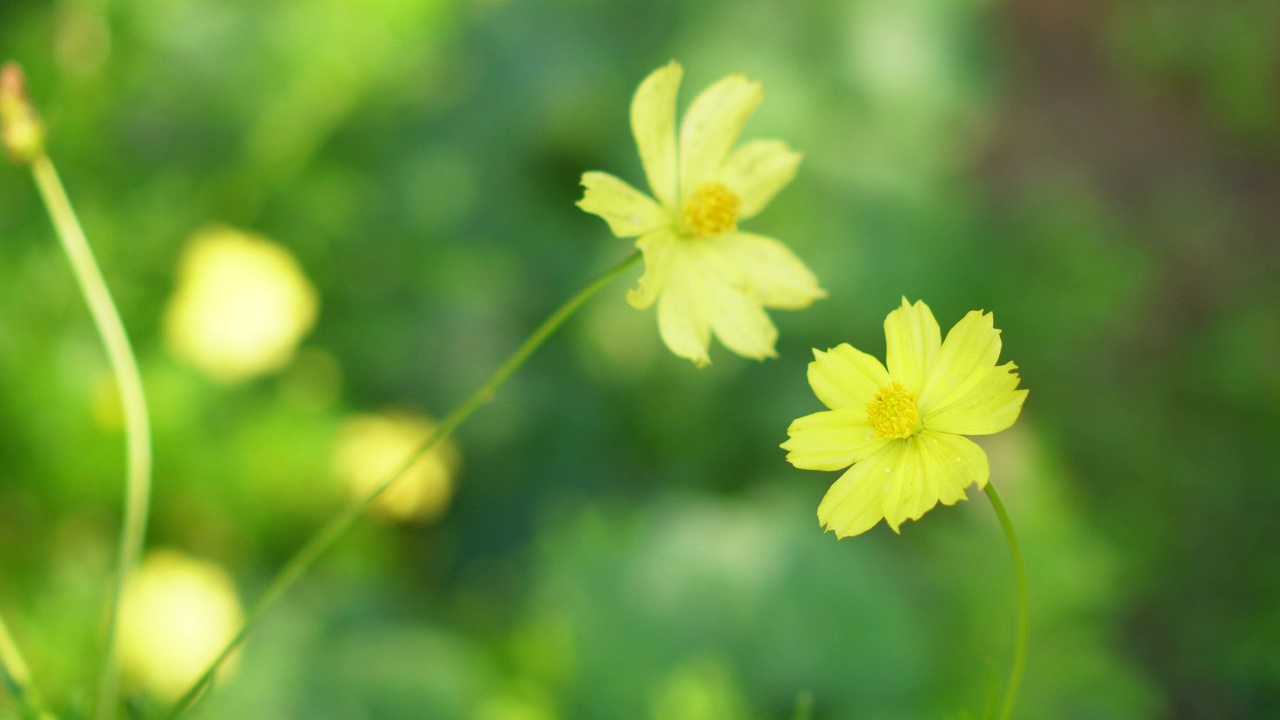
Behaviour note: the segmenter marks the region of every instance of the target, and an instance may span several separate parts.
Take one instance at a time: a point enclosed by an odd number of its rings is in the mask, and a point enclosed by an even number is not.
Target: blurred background
[[[598,168],[644,184],[627,121],[631,92],[647,73],[675,57],[687,70],[682,100],[731,71],[763,81],[768,96],[744,136],[782,138],[807,154],[798,177],[748,229],[782,237],[817,273],[830,296],[804,312],[776,312],[779,359],[757,364],[713,346],[711,367],[699,371],[660,346],[655,316],[623,301],[638,271],[602,292],[484,408],[348,536],[269,616],[197,716],[207,718],[552,720],[558,718],[785,719],[809,692],[813,718],[956,718],[979,713],[1006,673],[1013,641],[1013,578],[1008,553],[985,497],[842,542],[820,532],[815,507],[834,475],[793,470],[778,447],[792,418],[820,409],[804,378],[810,350],[846,342],[881,355],[883,318],[904,296],[928,301],[945,330],[971,308],[992,309],[1031,396],[1014,429],[983,441],[1029,555],[1033,603],[1030,655],[1019,718],[1280,718],[1280,371],[1280,5],[1272,0],[1064,0],[617,1],[594,0],[16,0],[0,4],[0,56],[21,61],[50,129],[50,149],[96,249],[139,354],[154,424],[156,467],[150,546],[123,619],[128,695],[138,718],[167,707],[291,553],[338,507],[379,475],[488,375],[547,313],[630,248],[574,205],[581,171]],[[0,607],[60,717],[77,717],[91,697],[122,493],[123,441],[118,400],[93,328],[26,172],[0,167]]]

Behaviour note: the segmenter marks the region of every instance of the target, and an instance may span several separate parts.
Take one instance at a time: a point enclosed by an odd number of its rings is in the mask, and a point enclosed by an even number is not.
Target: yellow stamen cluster
[[[882,387],[867,407],[869,423],[881,438],[908,438],[919,432],[921,425],[915,395],[904,390],[900,383],[894,382],[888,386]]]
[[[683,224],[688,233],[697,237],[711,237],[735,229],[741,204],[740,197],[720,182],[706,182],[698,187],[686,203],[683,214]]]

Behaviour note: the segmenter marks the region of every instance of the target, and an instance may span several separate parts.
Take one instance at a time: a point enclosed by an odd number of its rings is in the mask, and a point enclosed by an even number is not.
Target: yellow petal
[[[693,102],[683,119],[680,132],[679,151],[681,193],[686,195],[695,191],[698,185],[714,177],[729,151],[736,142],[742,128],[763,99],[763,89],[759,83],[750,81],[739,73],[726,77],[704,90]]]
[[[937,503],[937,490],[929,485],[922,454],[918,446],[917,437],[905,440],[900,440],[901,451],[894,464],[886,462],[877,470],[884,474],[885,487],[882,496],[882,509],[886,522],[895,533],[900,532],[900,526],[904,521],[917,519]]]
[[[746,233],[730,233],[702,241],[720,258],[733,266],[752,295],[765,307],[785,309],[801,309],[809,306],[815,300],[826,296],[812,272],[784,245],[773,238]]]
[[[888,373],[878,359],[855,349],[846,343],[824,352],[814,349],[815,359],[808,365],[808,379],[817,397],[831,410],[849,409],[866,413],[866,407],[879,389],[889,384],[890,380]]]
[[[707,349],[710,339],[710,327],[707,313],[706,296],[701,279],[693,270],[692,263],[682,262],[683,258],[676,257],[671,265],[669,273],[658,299],[658,316],[660,332],[665,344],[676,355],[690,359],[700,366],[709,364]]]
[[[891,312],[885,321],[886,345],[886,364],[893,379],[899,382],[910,392],[919,392],[924,383],[925,374],[940,346],[940,329],[931,311],[922,300],[910,305],[904,296],[901,307]]]
[[[973,484],[984,489],[989,479],[989,468],[987,456],[981,447],[967,438],[954,434],[925,430],[913,439],[922,458],[924,471],[936,489],[936,500],[945,505],[952,505],[957,501],[967,499],[966,488]]]
[[[588,172],[583,174],[582,183],[585,189],[583,198],[577,202],[578,207],[587,212],[598,215],[608,223],[612,232],[618,237],[629,237],[640,235],[668,224],[668,219],[664,210],[651,198],[615,176],[601,172]]]
[[[1001,351],[1000,331],[994,328],[993,314],[971,311],[949,331],[927,374],[919,396],[921,408],[944,407],[954,402],[984,380],[994,367]]]
[[[690,267],[694,271],[702,273],[702,286],[705,292],[707,311],[713,332],[728,349],[742,356],[757,359],[776,356],[774,349],[778,333],[758,300],[753,296],[735,268],[716,259],[700,244],[696,244],[691,254],[698,258]]]
[[[638,309],[644,309],[652,305],[659,295],[670,273],[677,236],[670,228],[665,227],[643,235],[636,241],[636,245],[643,253],[645,271],[636,288],[628,291],[627,302]]]
[[[1017,420],[1028,393],[1027,389],[1017,389],[1019,379],[1013,362],[989,369],[980,382],[946,406],[931,405],[924,413],[925,428],[942,432],[970,435],[982,435],[1000,432],[1008,428]]]
[[[640,85],[633,98],[631,109],[631,126],[650,187],[658,201],[669,207],[674,206],[677,200],[677,154],[675,125],[676,99],[682,76],[682,67],[674,61],[650,74]]]
[[[900,441],[894,441],[887,444],[878,452],[851,467],[831,486],[820,503],[817,513],[820,521],[825,528],[834,531],[839,539],[860,534],[876,525],[883,516],[883,495],[886,488],[886,480],[900,463],[907,443]]]
[[[731,154],[720,171],[720,180],[739,196],[741,203],[738,214],[740,220],[752,217],[759,213],[777,193],[793,180],[802,157],[800,153],[791,151],[785,143],[775,140],[754,140],[743,144]]]
[[[819,412],[796,419],[788,429],[789,439],[780,446],[788,451],[787,460],[796,468],[829,471],[842,469],[871,455],[883,448],[890,440],[880,438],[869,425],[867,414],[864,410],[835,410]]]

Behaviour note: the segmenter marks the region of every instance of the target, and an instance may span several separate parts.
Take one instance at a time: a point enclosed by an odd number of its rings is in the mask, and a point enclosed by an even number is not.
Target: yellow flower
[[[178,698],[232,638],[243,621],[243,612],[233,580],[221,566],[193,558],[173,550],[159,549],[148,552],[130,581],[123,596],[120,620],[120,654],[125,673],[168,702]]]
[[[850,467],[830,488],[817,509],[820,523],[841,538],[864,533],[883,518],[896,533],[903,521],[917,519],[939,502],[948,506],[966,498],[965,490],[971,483],[985,488],[989,474],[987,457],[980,447],[963,436],[992,434],[1005,430],[1016,421],[1028,391],[1020,388],[1014,362],[996,365],[1001,349],[1000,331],[994,328],[992,315],[973,310],[951,329],[943,342],[934,316],[922,300],[911,306],[904,297],[900,308],[890,313],[885,322],[888,370],[875,358],[844,343],[824,353],[816,350],[808,371],[809,382],[818,398],[830,409],[796,419],[788,429],[787,458],[797,468],[830,471]]]
[[[588,172],[583,175],[584,196],[578,206],[603,218],[617,237],[634,237],[645,259],[645,272],[637,287],[628,293],[628,303],[641,310],[657,302],[661,337],[673,352],[702,366],[709,362],[707,351],[712,331],[732,352],[758,359],[773,356],[777,332],[763,308],[802,309],[824,295],[812,273],[788,248],[773,238],[738,231],[738,222],[755,216],[793,178],[802,156],[778,140],[752,140],[732,150],[741,130],[764,97],[761,85],[737,74],[725,77],[698,95],[682,119],[678,142],[674,109],[683,69],[673,62],[649,75],[637,89],[631,108],[631,124],[653,198],[606,172]]]
[[[424,416],[404,413],[359,414],[343,423],[333,455],[333,466],[336,474],[344,480],[352,496],[362,498],[381,485],[434,430],[436,422]],[[370,510],[377,515],[398,521],[433,520],[445,512],[454,492],[454,480],[459,462],[459,452],[451,439],[446,439],[416,460],[395,483],[380,496]]]
[[[315,324],[319,304],[317,292],[291,252],[267,239],[227,227],[214,227],[199,232],[188,244],[179,263],[177,285],[166,310],[164,330],[167,341],[174,353],[221,382],[234,383],[282,368],[292,360],[297,346]]]

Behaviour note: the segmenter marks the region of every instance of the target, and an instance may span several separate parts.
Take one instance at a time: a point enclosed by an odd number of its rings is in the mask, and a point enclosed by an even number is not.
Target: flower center
[[[699,186],[686,203],[683,214],[684,227],[689,233],[697,237],[711,237],[736,228],[736,224],[741,203],[740,197],[721,183],[712,181]]]
[[[899,383],[893,382],[888,386],[882,387],[874,398],[867,406],[869,423],[881,438],[910,438],[921,430],[921,425],[915,395],[904,390]]]

